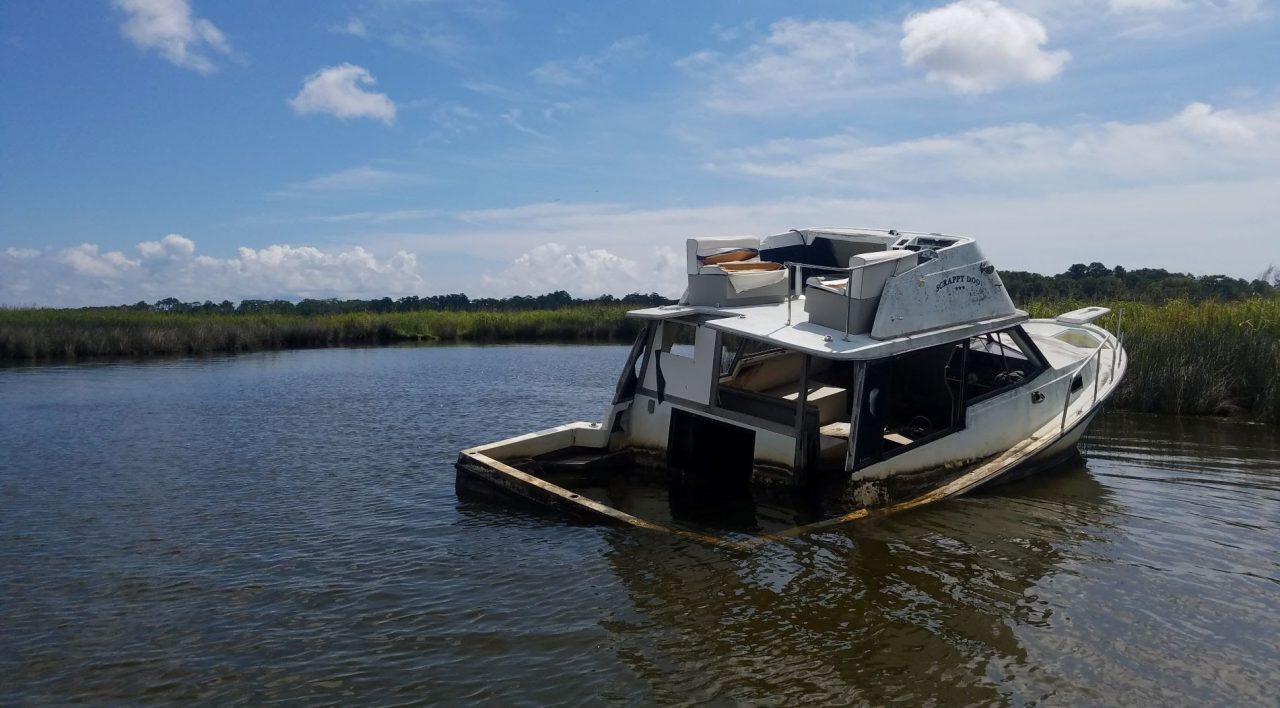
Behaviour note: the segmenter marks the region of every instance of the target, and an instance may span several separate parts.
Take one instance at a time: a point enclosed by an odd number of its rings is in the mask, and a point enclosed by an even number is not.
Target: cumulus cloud
[[[941,82],[957,92],[973,94],[987,93],[1009,85],[1045,82],[1057,76],[1071,57],[1065,50],[1046,51],[1043,47],[1048,42],[1048,32],[1038,19],[990,0],[961,0],[939,8],[911,15],[902,23],[903,37],[900,43],[904,63],[910,67],[923,69],[930,80]]]
[[[136,247],[142,258],[151,260],[164,259],[174,260],[189,257],[194,254],[195,246],[193,241],[178,234],[169,234],[159,241],[148,241],[140,242]]]
[[[67,265],[77,274],[86,276],[102,278],[117,278],[139,267],[140,262],[126,257],[122,252],[116,251],[102,253],[97,245],[85,243],[78,246],[64,249],[59,253],[58,260]]]
[[[573,59],[549,61],[535,68],[529,73],[538,83],[564,87],[577,86],[602,78],[608,69],[633,60],[640,55],[647,40],[646,36],[635,36],[616,41],[602,51],[595,54],[579,56]]]
[[[184,300],[298,299],[305,298],[394,296],[425,293],[415,254],[402,251],[382,260],[358,245],[347,250],[327,251],[305,246],[273,245],[259,249],[241,247],[231,259],[197,255],[195,242],[181,235],[170,234],[156,241],[144,241],[136,244],[137,258],[132,258],[119,251],[103,251],[98,245],[88,243],[55,251],[10,248],[0,253],[0,304],[32,304],[56,306],[111,304],[175,297]]]
[[[683,263],[668,246],[654,251],[650,267],[644,267],[636,260],[623,257],[602,248],[568,247],[555,242],[548,242],[533,248],[517,257],[511,265],[496,276],[486,274],[481,278],[487,287],[505,295],[524,294],[540,294],[563,289],[578,297],[593,297],[605,294],[623,295],[635,292],[672,291],[673,275],[683,279]]]
[[[1122,186],[1079,184],[1073,188],[1029,194],[1002,189],[990,193],[905,191],[886,197],[817,196],[805,183],[806,196],[664,208],[587,204],[532,205],[492,211],[470,228],[419,235],[399,234],[383,244],[406,248],[428,248],[445,241],[476,258],[492,259],[496,253],[526,253],[521,244],[559,244],[489,271],[483,279],[463,271],[433,276],[433,291],[491,295],[533,294],[562,289],[578,296],[656,291],[674,297],[684,290],[684,240],[689,237],[740,234],[768,235],[798,228],[831,226],[889,228],[962,234],[979,238],[984,251],[1000,269],[1057,273],[1072,263],[1098,261],[1130,267],[1161,267],[1176,271],[1253,278],[1276,253],[1274,231],[1265,225],[1280,223],[1280,173],[1240,181],[1211,178],[1179,184],[1162,183]],[[599,289],[602,271],[609,274],[607,289]],[[625,262],[612,268],[610,255]],[[601,249],[609,255],[590,256]]]
[[[1280,174],[1280,107],[1247,111],[1219,109],[1197,101],[1167,119],[1145,123],[1104,122],[1057,126],[1014,124],[888,143],[870,143],[848,133],[811,140],[782,140],[724,153],[721,168],[759,176],[890,190],[935,187],[954,192],[986,191],[996,188],[1021,192],[1076,188],[1082,185],[1184,183],[1212,177],[1235,179]]]
[[[206,74],[218,70],[212,55],[232,56],[232,50],[222,31],[209,20],[195,17],[187,0],[114,0],[115,6],[126,14],[126,19],[120,28],[124,36],[141,49],[155,51],[172,64]]]
[[[798,102],[807,110],[846,102],[852,97],[859,71],[858,58],[879,44],[875,34],[854,23],[840,21],[783,19],[770,25],[768,35],[740,54],[729,56],[705,49],[680,59],[675,66],[711,82],[706,105],[714,109],[737,113],[773,112]]]
[[[297,114],[318,113],[332,115],[341,119],[360,118],[371,118],[391,124],[396,116],[397,106],[385,94],[368,91],[362,87],[375,85],[376,81],[366,68],[347,63],[336,66],[323,68],[307,77],[299,93],[288,102]]]

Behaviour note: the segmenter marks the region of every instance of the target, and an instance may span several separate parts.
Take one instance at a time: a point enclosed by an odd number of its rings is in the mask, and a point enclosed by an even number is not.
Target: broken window
[[[1038,375],[1045,367],[1042,357],[1019,326],[1008,330],[980,335],[960,341],[919,350],[868,364],[859,411],[855,466],[865,466],[964,429],[967,407],[1013,389]]]

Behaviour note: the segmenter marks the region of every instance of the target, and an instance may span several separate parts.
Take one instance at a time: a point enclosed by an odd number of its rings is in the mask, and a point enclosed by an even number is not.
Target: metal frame
[[[803,284],[798,281],[797,275],[802,277],[804,268],[821,270],[846,274],[850,278],[845,288],[846,296],[846,314],[843,341],[849,341],[850,334],[852,289],[852,272],[866,268],[868,264],[841,268],[837,267],[816,265],[787,261],[783,265],[788,272],[788,277],[791,287],[788,288],[787,305],[787,326],[792,325],[792,312],[791,305],[792,301],[799,298],[799,294],[803,289]]]

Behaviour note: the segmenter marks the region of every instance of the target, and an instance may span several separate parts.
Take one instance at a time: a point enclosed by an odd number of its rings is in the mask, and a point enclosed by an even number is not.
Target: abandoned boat
[[[573,469],[604,477],[637,467],[662,470],[670,484],[778,490],[821,490],[840,499],[842,512],[818,524],[836,523],[881,508],[904,508],[963,494],[1044,467],[1075,453],[1076,442],[1123,377],[1127,361],[1120,339],[1094,322],[1110,310],[1089,306],[1048,319],[1031,319],[1013,304],[997,273],[972,238],[929,233],[848,229],[806,229],[766,237],[697,238],[687,240],[688,289],[678,304],[629,312],[645,323],[626,360],[610,407],[600,423],[575,423],[467,449],[457,458],[458,489],[509,494],[587,519],[672,530],[556,481],[555,473]]]

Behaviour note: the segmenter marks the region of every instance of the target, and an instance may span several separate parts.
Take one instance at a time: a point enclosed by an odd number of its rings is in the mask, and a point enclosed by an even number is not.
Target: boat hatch
[[[1060,323],[1074,325],[1082,325],[1090,323],[1099,318],[1111,312],[1109,308],[1094,306],[1077,309],[1057,316],[1056,320]]]

